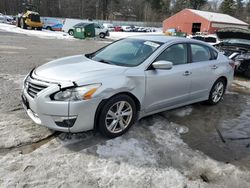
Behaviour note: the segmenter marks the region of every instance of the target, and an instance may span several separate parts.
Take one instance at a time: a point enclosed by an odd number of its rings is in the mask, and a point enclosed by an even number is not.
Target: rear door
[[[162,60],[169,61],[173,63],[173,68],[169,70],[152,69],[146,70],[145,75],[146,73],[146,94],[145,98],[146,110],[147,113],[169,107],[177,105],[182,104],[188,101],[191,83],[189,63],[188,62],[188,55],[187,44],[175,44],[171,46],[166,49],[156,58],[155,62]]]
[[[200,44],[192,43],[194,44],[190,44],[191,58],[191,62],[190,66],[192,74],[192,82],[191,87],[190,100],[194,100],[202,98],[203,99],[209,96],[209,93],[211,88],[217,77],[216,72],[219,67],[218,61],[216,59],[215,55],[211,53],[211,49],[208,46]]]

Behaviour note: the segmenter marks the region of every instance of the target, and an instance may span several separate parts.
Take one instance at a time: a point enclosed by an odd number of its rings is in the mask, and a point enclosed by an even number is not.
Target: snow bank
[[[44,30],[40,31],[36,30],[27,30],[19,28],[13,25],[11,25],[0,23],[0,30],[6,31],[14,33],[24,34],[30,36],[35,36],[40,38],[49,39],[67,39],[74,40],[74,38],[66,33],[62,32],[54,31]]]
[[[1,167],[0,172],[0,187],[139,187],[158,187],[181,188],[185,187],[200,188],[204,187],[219,188],[237,187],[246,188],[250,186],[249,172],[243,172],[231,165],[219,163],[209,158],[198,152],[192,150],[181,140],[176,131],[171,128],[165,118],[156,115],[149,118],[143,119],[130,131],[122,137],[98,143],[84,149],[77,151],[72,150],[72,148],[63,144],[57,139],[55,139],[31,153],[24,155],[13,152],[6,155],[0,158]],[[95,136],[86,140],[79,139],[79,142],[90,142],[96,139]],[[208,178],[208,183],[202,181],[201,176]]]

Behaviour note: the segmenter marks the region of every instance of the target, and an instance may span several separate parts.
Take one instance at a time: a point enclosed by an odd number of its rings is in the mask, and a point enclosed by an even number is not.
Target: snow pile
[[[49,39],[71,39],[73,40],[74,38],[66,33],[62,32],[54,31],[44,30],[40,31],[36,30],[27,30],[19,28],[13,25],[11,25],[0,23],[0,30],[2,30],[14,33],[24,34],[30,36],[36,36],[40,38]]]
[[[18,112],[14,114],[8,114],[0,113],[1,120],[0,123],[0,129],[1,133],[0,140],[0,149],[6,148],[10,148],[35,142],[39,141],[53,134],[53,132],[46,128],[42,126],[35,125],[32,121],[26,118],[21,118],[22,114],[23,116],[23,110],[22,112]]]
[[[163,35],[163,33],[161,32],[148,32],[144,33],[140,32],[110,32],[110,36],[108,38],[112,39],[113,40],[117,40],[119,39],[128,37],[133,36],[146,35],[159,34]]]
[[[121,159],[125,161],[129,161],[129,162],[137,165],[141,165],[149,163],[154,164],[156,164],[156,160],[154,154],[154,152],[147,147],[147,143],[145,142],[141,142],[134,138],[126,139],[120,137],[112,140],[108,140],[105,145],[101,145],[97,147],[97,151],[96,151],[99,156],[107,158],[111,158],[115,161],[120,161]],[[140,160],[135,160],[135,159],[139,159]]]
[[[67,187],[160,187],[181,188],[186,187],[199,188],[203,187],[220,188],[237,187],[246,188],[250,186],[250,173],[240,171],[235,166],[219,163],[209,158],[198,152],[192,150],[181,140],[176,132],[169,125],[165,118],[156,115],[141,121],[126,134],[122,137],[88,146],[86,142],[86,148],[78,151],[73,151],[71,147],[63,144],[57,139],[52,140],[33,152],[25,155],[15,152],[9,153],[0,158],[1,167],[0,172],[0,187]],[[201,175],[207,182],[202,180]],[[96,140],[95,136],[91,139]]]

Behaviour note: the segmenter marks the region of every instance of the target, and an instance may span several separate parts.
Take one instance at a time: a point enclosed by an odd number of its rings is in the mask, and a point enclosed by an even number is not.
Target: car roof
[[[196,43],[208,46],[216,50],[213,46],[210,45],[205,42],[193,39],[181,37],[168,36],[161,34],[150,34],[144,35],[146,34],[142,35],[144,34],[140,35],[128,37],[129,38],[137,39],[142,40],[148,40],[156,42],[164,43],[177,42],[189,42]]]
[[[145,40],[156,41],[154,42],[168,43],[172,41],[176,41],[176,40],[184,42],[187,41],[191,41],[188,39],[180,37],[166,36],[162,34],[148,34],[146,35],[140,35],[128,37],[129,38],[138,39]]]

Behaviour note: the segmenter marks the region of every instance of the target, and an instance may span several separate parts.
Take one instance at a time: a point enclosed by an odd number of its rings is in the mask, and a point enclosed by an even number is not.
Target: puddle
[[[250,169],[250,94],[242,93],[238,92],[230,92],[226,94],[222,102],[214,106],[209,106],[200,103],[192,105],[192,111],[190,107],[186,107],[184,111],[188,111],[184,116],[180,116],[180,113],[176,113],[176,110],[166,112],[168,120],[187,127],[189,130],[186,134],[182,134],[182,139],[193,149],[201,151],[212,158],[222,162],[234,164],[244,169]],[[183,111],[183,109],[179,110]]]

